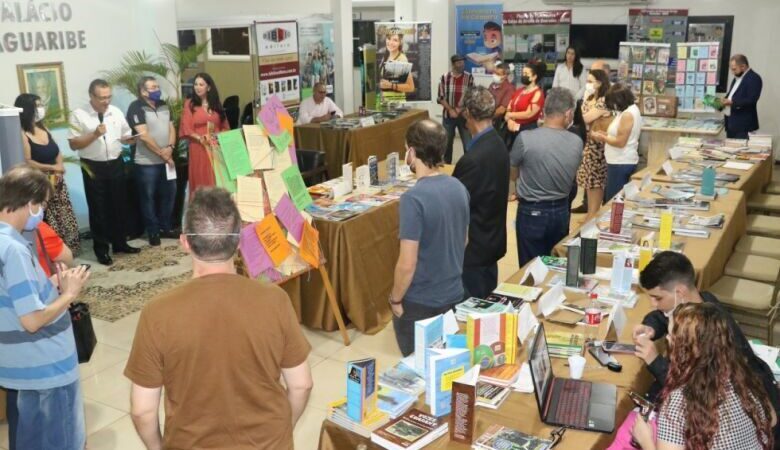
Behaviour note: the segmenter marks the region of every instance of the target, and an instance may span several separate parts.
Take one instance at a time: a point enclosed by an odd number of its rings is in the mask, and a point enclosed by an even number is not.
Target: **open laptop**
[[[528,361],[534,386],[537,403],[542,421],[547,424],[600,432],[611,433],[615,427],[615,418],[617,389],[615,385],[554,377],[543,324],[540,324],[531,348]]]

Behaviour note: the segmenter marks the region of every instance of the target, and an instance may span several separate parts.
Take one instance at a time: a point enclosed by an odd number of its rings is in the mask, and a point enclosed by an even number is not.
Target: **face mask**
[[[493,82],[497,83],[501,83],[502,81],[502,77],[496,74],[493,74]]]
[[[596,89],[593,83],[587,83],[585,89],[585,97],[588,97],[593,94],[596,90]]]
[[[161,99],[162,94],[161,91],[157,90],[159,91],[153,91],[149,92],[149,99],[155,102],[159,102]]]
[[[526,86],[531,84],[531,82],[530,77],[526,76],[527,75],[522,75],[521,78],[521,83]]]
[[[35,121],[38,122],[42,121],[45,117],[46,111],[44,107],[40,106],[41,107],[36,107],[35,117]]]
[[[667,312],[663,312],[664,316],[666,316],[671,322],[672,318],[674,309],[678,306],[678,298],[675,290],[674,293],[674,307]]]
[[[44,209],[40,205],[37,213],[32,212],[31,206],[28,206],[28,208],[30,215],[27,220],[23,229],[26,231],[31,231],[35,230],[39,223],[43,220],[44,214]]]

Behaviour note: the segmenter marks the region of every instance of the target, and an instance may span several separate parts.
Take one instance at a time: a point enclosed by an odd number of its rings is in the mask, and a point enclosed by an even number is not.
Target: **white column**
[[[331,6],[334,24],[335,41],[341,46],[340,51],[335,51],[336,65],[335,75],[336,91],[336,102],[343,110],[347,114],[354,112],[355,95],[353,84],[353,38],[352,15],[352,0],[331,0]],[[361,95],[358,91],[357,95]]]

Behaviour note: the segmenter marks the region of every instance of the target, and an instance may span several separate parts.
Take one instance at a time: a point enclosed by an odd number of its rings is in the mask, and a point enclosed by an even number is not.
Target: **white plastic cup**
[[[570,378],[575,379],[581,379],[583,374],[584,368],[586,363],[586,359],[582,356],[578,355],[573,355],[568,358],[570,373]]]

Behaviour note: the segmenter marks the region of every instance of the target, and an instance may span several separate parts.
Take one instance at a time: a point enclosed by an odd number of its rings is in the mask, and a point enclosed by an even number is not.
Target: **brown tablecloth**
[[[328,177],[335,178],[342,176],[342,165],[348,162],[352,162],[354,168],[367,163],[368,156],[375,155],[380,160],[384,160],[389,153],[398,152],[400,157],[403,157],[406,131],[411,124],[417,121],[428,118],[428,110],[410,110],[397,118],[369,127],[346,130],[342,129],[323,128],[318,124],[311,124],[295,126],[294,133],[296,148],[310,150],[320,150],[326,152],[326,160],[328,167]]]
[[[506,401],[496,410],[480,407],[476,408],[476,421],[475,440],[493,424],[500,424],[533,435],[545,438],[557,427],[547,425],[541,422],[534,394],[512,392]],[[615,384],[618,388],[618,405],[616,413],[616,430],[634,406],[628,395],[628,391],[646,392],[652,383],[652,378],[641,360],[631,355],[614,355],[623,366],[621,373],[614,373],[602,367],[590,354],[586,354],[587,361],[583,379],[591,381]],[[369,449],[381,449],[368,440],[325,419],[322,425],[319,444],[319,450],[336,450],[356,448],[359,443],[367,444]],[[578,450],[606,448],[614,439],[614,434],[580,431],[569,429],[557,448]],[[649,298],[642,293],[635,308],[626,311],[628,322],[620,342],[630,342],[631,329],[634,324],[640,323],[645,314],[651,310]],[[424,448],[429,449],[467,449],[471,446],[450,442],[448,433]],[[553,371],[557,376],[568,377],[568,370],[563,359],[553,358]],[[563,330],[573,330],[576,328],[545,321],[546,331]],[[527,345],[523,345],[518,352],[518,362],[527,361]],[[586,301],[584,294],[565,293],[570,301]],[[415,406],[424,411],[429,411],[422,396]],[[514,282],[518,282],[523,272],[521,270],[508,279]],[[602,321],[600,333],[606,333],[606,321]],[[531,306],[537,312],[537,303]],[[548,274],[548,281],[554,274]]]

